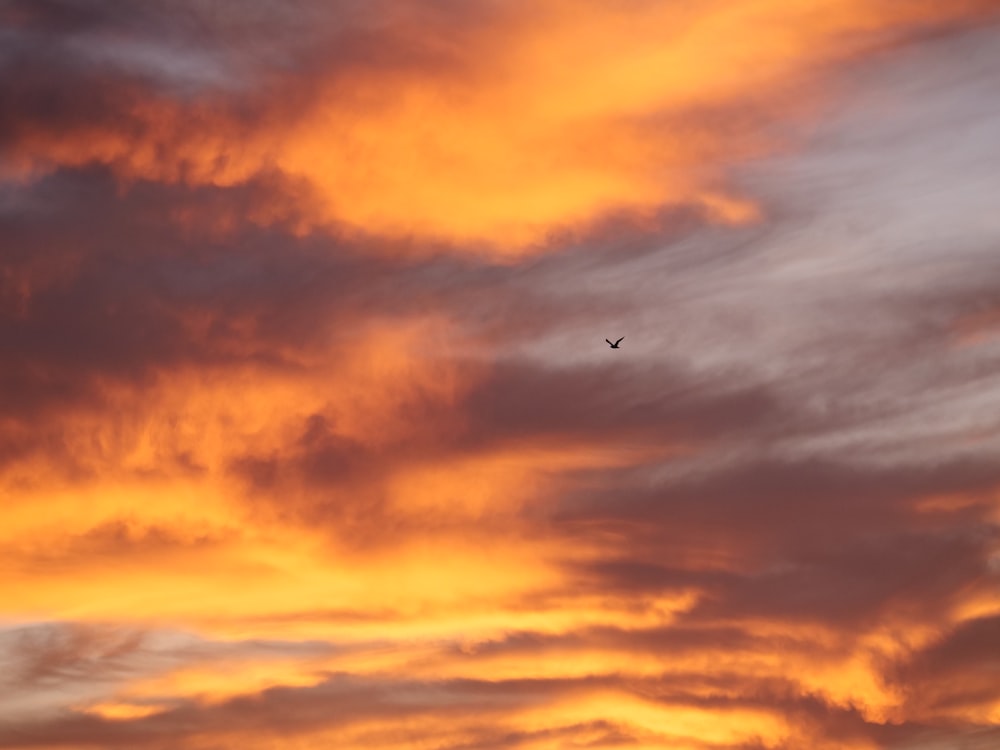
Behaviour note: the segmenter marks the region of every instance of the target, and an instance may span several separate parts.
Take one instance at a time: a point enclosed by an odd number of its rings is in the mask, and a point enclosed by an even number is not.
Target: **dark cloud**
[[[318,730],[345,729],[379,718],[402,722],[422,716],[447,724],[470,723],[479,739],[469,744],[467,739],[443,745],[450,748],[495,747],[504,739],[516,745],[530,738],[572,736],[599,730],[604,742],[618,743],[634,736],[663,742],[673,737],[669,724],[655,734],[596,716],[585,724],[557,725],[529,733],[499,731],[488,723],[490,716],[556,699],[564,700],[613,687],[655,703],[672,706],[722,710],[748,708],[788,713],[796,723],[818,725],[823,732],[844,738],[878,734],[880,727],[868,725],[855,711],[835,708],[814,697],[796,695],[787,686],[759,684],[753,698],[701,697],[685,692],[679,679],[625,680],[614,676],[564,680],[454,680],[423,682],[368,679],[336,674],[318,686],[307,688],[277,688],[210,706],[183,705],[153,716],[126,721],[110,721],[84,716],[66,716],[45,726],[22,722],[0,735],[1,747],[46,747],[69,741],[87,745],[120,746],[137,743],[154,748],[187,737],[255,733],[276,736],[307,735]],[[446,737],[449,733],[444,727],[433,730]]]
[[[30,627],[3,631],[0,637],[5,655],[14,658],[9,662],[6,658],[5,681],[13,688],[29,689],[33,685],[71,681],[99,681],[118,680],[127,672],[129,659],[144,647],[144,635],[142,631],[111,627],[53,624],[48,626]]]
[[[800,619],[836,624],[872,625],[881,620],[915,617],[930,621],[955,602],[956,593],[987,576],[986,562],[988,546],[978,531],[963,536],[952,531],[938,535],[874,536],[862,543],[844,539],[840,551],[788,559],[780,569],[745,577],[696,606],[689,616],[692,620],[737,617],[757,617],[778,618],[790,622]]]
[[[296,352],[306,352],[333,336],[343,342],[364,333],[360,309],[392,317],[422,302],[391,293],[392,275],[406,269],[377,258],[367,260],[332,240],[297,239],[279,230],[239,225],[223,238],[178,226],[170,217],[191,210],[204,217],[245,213],[255,203],[276,198],[264,181],[234,188],[183,188],[141,183],[121,194],[105,172],[61,173],[22,194],[29,208],[9,215],[1,231],[5,270],[0,300],[4,312],[0,332],[5,352],[3,406],[8,415],[43,409],[51,403],[72,405],[98,377],[143,385],[160,369],[192,364],[223,367],[249,364],[296,368]]]
[[[547,652],[566,654],[588,650],[615,651],[642,656],[647,654],[666,660],[677,657],[709,653],[716,655],[774,651],[810,653],[819,658],[815,642],[783,636],[764,636],[755,634],[750,630],[732,626],[698,625],[681,624],[649,628],[634,628],[630,629],[607,627],[582,628],[570,633],[517,632],[506,635],[502,639],[486,641],[464,648],[455,648],[449,652],[449,656],[476,659],[488,659],[499,656],[516,655],[539,657]],[[720,668],[712,677],[719,680],[725,668]]]
[[[640,741],[665,742],[673,737],[669,721],[656,733],[597,715],[584,724],[556,724],[529,732],[500,729],[491,719],[519,707],[537,707],[552,701],[565,701],[613,689],[655,705],[711,711],[751,710],[782,717],[793,731],[786,748],[807,741],[870,742],[889,747],[909,747],[936,733],[930,726],[908,722],[886,724],[870,721],[856,708],[837,705],[803,690],[790,680],[740,677],[722,672],[715,674],[682,673],[652,678],[626,678],[614,675],[569,679],[474,680],[468,679],[419,681],[334,674],[312,688],[274,688],[212,704],[179,703],[152,716],[116,721],[78,714],[48,717],[44,723],[26,719],[8,723],[0,733],[0,746],[12,748],[55,747],[68,742],[81,746],[117,747],[121,746],[168,747],[172,743],[252,735],[291,738],[328,730],[354,731],[376,719],[390,722],[385,727],[363,730],[371,740],[393,736],[396,721],[411,727],[409,739],[434,735],[449,748],[516,746],[532,739],[590,737],[594,747],[613,746]],[[674,635],[666,631],[637,633],[640,643],[646,635],[654,639],[646,646],[697,648],[706,644],[705,632],[687,631]],[[718,631],[721,641],[710,641],[714,647],[755,647],[750,641],[733,642],[732,631]],[[626,634],[595,630],[595,641],[625,643]],[[520,637],[498,647],[522,648],[535,637]],[[976,727],[961,727],[953,738],[976,737]],[[705,744],[705,748],[754,748],[753,742],[736,745]],[[449,727],[465,726],[460,739],[449,740]]]
[[[202,155],[197,147],[215,148],[216,169],[243,155],[235,143],[252,141],[253,134],[269,127],[293,128],[297,118],[315,106],[322,87],[336,88],[345,108],[352,106],[351,75],[424,69],[446,74],[456,66],[456,47],[434,41],[433,29],[444,33],[483,14],[483,4],[459,8],[450,4],[359,3],[351,0],[320,4],[306,0],[286,4],[182,1],[122,5],[101,0],[10,0],[0,10],[5,50],[0,56],[0,152],[10,160],[3,170],[56,169],[61,164],[110,165],[134,176],[136,163],[156,177],[184,183]],[[257,163],[237,182],[245,182],[266,169],[266,159]]]
[[[455,522],[455,514],[445,509],[410,518],[388,501],[386,486],[395,477],[415,469],[488,456],[496,452],[566,447],[598,453],[607,445],[627,445],[639,450],[653,448],[657,453],[703,449],[701,445],[761,431],[781,420],[782,406],[768,393],[703,382],[684,373],[681,368],[593,367],[558,368],[528,360],[499,361],[486,368],[458,357],[452,365],[463,383],[461,396],[445,401],[410,385],[398,414],[408,428],[398,437],[353,435],[340,429],[335,411],[308,415],[289,431],[269,435],[270,451],[233,456],[227,471],[250,491],[249,500],[255,506],[265,505],[287,520],[334,529],[353,542],[382,546],[421,527],[439,528]],[[575,481],[563,471],[551,471],[554,481]],[[602,485],[608,477],[598,469],[590,479]],[[446,291],[438,299],[439,305],[451,302]]]
[[[879,469],[821,463],[786,464],[763,462],[729,468],[715,468],[694,479],[681,470],[674,479],[654,479],[655,472],[630,470],[585,473],[575,489],[566,489],[559,511],[550,519],[554,529],[582,544],[600,542],[607,552],[600,560],[570,566],[584,590],[608,593],[700,592],[702,599],[680,622],[702,623],[761,618],[786,622],[811,621],[835,627],[869,627],[882,620],[898,618],[932,621],[955,606],[964,594],[990,581],[989,559],[999,532],[987,519],[993,511],[992,494],[999,478],[990,464],[961,463]],[[916,510],[922,499],[942,496],[967,497],[952,509]]]
[[[680,467],[675,477],[660,478],[661,466],[632,467],[605,475],[604,483],[584,474],[580,489],[567,491],[555,520],[570,527],[593,522],[632,524],[643,540],[667,533],[679,543],[693,531],[709,532],[739,551],[741,539],[752,544],[765,560],[833,548],[856,536],[889,534],[907,527],[926,531],[981,522],[991,508],[990,493],[1000,477],[992,465],[984,462],[949,461],[938,465],[878,467],[822,461],[785,461],[764,458],[701,469]],[[973,500],[950,512],[915,514],[915,501],[947,493],[966,494]]]
[[[985,716],[1000,697],[1000,682],[996,679],[1000,668],[1000,658],[997,654],[996,643],[1000,642],[1000,617],[988,616],[964,621],[924,648],[917,650],[907,659],[887,669],[887,677],[906,694],[905,704],[907,712],[915,716],[943,718],[965,718],[977,712]],[[990,583],[995,585],[998,577],[994,574]]]
[[[569,368],[513,361],[498,363],[465,399],[464,412],[472,424],[494,439],[598,439],[612,429],[617,439],[643,439],[669,445],[671,441],[696,441],[724,437],[731,433],[763,431],[767,421],[780,419],[781,405],[772,393],[739,384],[711,383],[694,379],[677,366],[643,367],[618,362]]]
[[[586,689],[596,681],[511,681],[491,682],[468,680],[432,682],[397,681],[344,675],[331,676],[319,685],[308,688],[275,688],[208,706],[187,703],[155,715],[128,721],[110,721],[91,716],[68,714],[45,723],[22,722],[0,729],[0,747],[47,747],[70,741],[82,745],[125,746],[136,743],[154,747],[195,735],[264,733],[281,736],[305,734],[321,729],[345,728],[377,718],[400,720],[421,715],[445,721],[462,716],[484,716],[560,693]]]

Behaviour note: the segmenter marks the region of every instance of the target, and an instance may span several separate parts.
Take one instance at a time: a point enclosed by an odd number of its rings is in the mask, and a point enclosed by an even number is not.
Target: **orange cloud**
[[[764,211],[729,180],[731,167],[796,145],[769,125],[815,114],[837,86],[832,64],[988,7],[983,3],[750,0],[743,2],[366,3],[341,18],[245,3],[250,19],[284,20],[274,39],[193,6],[153,0],[140,11],[53,0],[12,4],[13,32],[57,42],[37,66],[89,50],[80,69],[8,74],[24,117],[0,105],[0,140],[23,181],[0,199],[0,405],[0,748],[123,748],[143,750],[431,747],[447,750],[527,748],[909,748],[939,730],[950,741],[1000,722],[992,652],[998,631],[998,465],[941,441],[932,462],[888,450],[911,436],[875,437],[907,384],[866,365],[862,324],[812,320],[811,298],[774,326],[758,311],[792,287],[762,284],[743,255],[731,268],[702,235],[675,254],[655,254],[629,236],[613,245],[524,259],[559,235],[627,221],[658,229],[663,207],[685,206],[724,224],[763,221]],[[658,332],[609,353],[592,327],[612,320]],[[988,339],[940,355],[961,374],[982,370]],[[222,72],[202,87],[182,51],[212,50]],[[959,338],[993,330],[996,316],[989,305],[954,326]],[[811,346],[771,359],[770,339],[787,337]],[[891,387],[856,395],[856,370]],[[766,245],[763,275],[802,272],[775,262]],[[719,354],[744,345],[764,363]]]
[[[340,61],[336,53],[242,101],[224,93],[207,93],[191,102],[141,94],[133,82],[107,92],[108,117],[63,134],[33,127],[18,140],[10,162],[25,171],[52,165],[109,164],[123,177],[230,186],[274,170],[308,185],[312,195],[299,191],[299,230],[329,224],[366,234],[429,238],[517,254],[566,229],[583,228],[611,215],[649,216],[671,205],[697,206],[718,222],[744,223],[758,218],[758,207],[727,184],[727,170],[743,160],[787,146],[767,133],[766,121],[812,110],[825,99],[829,85],[815,75],[818,68],[922,24],[939,23],[981,10],[984,3],[901,3],[825,0],[806,5],[790,0],[754,0],[686,6],[642,1],[615,6],[595,2],[571,3],[553,0],[528,6],[491,5],[450,14],[411,3],[388,6],[362,63]],[[265,224],[286,213],[262,206],[249,214]],[[413,57],[380,57],[379,44],[413,51]]]

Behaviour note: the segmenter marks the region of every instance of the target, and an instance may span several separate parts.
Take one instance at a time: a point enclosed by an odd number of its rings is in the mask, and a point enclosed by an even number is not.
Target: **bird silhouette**
[[[625,338],[623,336],[613,343],[609,339],[605,339],[606,341],[612,349],[616,349],[620,348],[619,343]]]

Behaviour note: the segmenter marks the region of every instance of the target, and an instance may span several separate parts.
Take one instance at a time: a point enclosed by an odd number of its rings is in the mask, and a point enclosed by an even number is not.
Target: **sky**
[[[862,0],[284,0],[0,0],[0,750],[584,750],[984,750],[1000,746],[1000,3],[989,0]]]

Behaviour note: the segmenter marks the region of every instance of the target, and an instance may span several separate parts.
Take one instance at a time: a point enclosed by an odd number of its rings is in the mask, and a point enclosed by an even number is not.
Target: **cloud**
[[[789,723],[774,720],[799,737],[808,738],[818,726],[845,743],[879,733],[853,711],[833,709],[817,699],[791,697],[779,687],[765,688],[758,698],[747,700],[719,697],[699,698],[675,693],[671,682],[658,680],[625,684],[614,678],[591,678],[579,680],[515,680],[497,681],[451,680],[432,682],[381,682],[336,675],[316,687],[268,690],[252,698],[239,698],[212,706],[187,705],[153,716],[123,721],[110,721],[87,717],[69,717],[44,730],[48,742],[76,736],[89,744],[116,746],[133,742],[159,748],[160,738],[176,726],[200,748],[198,738],[210,726],[224,737],[265,747],[270,738],[294,736],[307,743],[323,742],[335,729],[349,748],[366,741],[391,739],[394,732],[373,728],[374,718],[404,722],[410,737],[419,737],[429,730],[445,738],[445,747],[494,746],[501,740],[521,745],[537,738],[598,736],[597,741],[635,737],[654,742],[673,741],[684,747],[734,747],[753,740],[754,726],[768,725],[767,713],[781,711],[792,717]],[[536,705],[540,700],[551,704],[558,719],[544,728],[506,731],[491,729],[481,721],[491,715]],[[626,697],[618,703],[619,711],[628,707],[641,726],[631,730],[614,720],[581,717],[587,709],[598,706],[607,689],[622,686]],[[701,740],[687,733],[691,721],[710,709],[733,719],[705,733],[715,739]],[[39,727],[18,726],[22,747],[37,746]],[[810,728],[799,735],[796,725]],[[741,730],[739,720],[752,722]],[[654,716],[664,722],[656,726]]]
[[[808,71],[863,50],[874,32],[904,36],[909,28],[977,15],[980,3],[964,3],[944,13],[929,6],[864,5],[838,0],[805,12],[792,2],[773,7],[760,2],[694,11],[641,2],[615,11],[591,2],[569,14],[559,1],[521,11],[487,3],[462,8],[431,3],[319,6],[304,2],[283,10],[262,2],[240,7],[239,22],[198,2],[134,11],[120,19],[89,5],[47,4],[33,11],[18,3],[11,13],[23,23],[5,79],[7,123],[1,130],[9,164],[23,173],[62,166],[109,165],[123,178],[235,186],[273,169],[310,184],[318,196],[309,226],[341,225],[367,234],[439,238],[510,253],[544,242],[548,233],[623,211],[647,215],[668,204],[703,205],[724,222],[753,220],[757,210],[727,185],[725,165],[775,149],[762,129],[766,108],[794,111],[816,97],[801,85]],[[231,83],[179,94],[161,80],[190,77],[184,57],[195,53],[206,57],[199,70],[221,67],[217,77]],[[35,28],[61,42],[41,49],[28,43]],[[122,51],[123,40],[144,42]],[[787,23],[766,23],[777,14]]]
[[[937,639],[898,663],[890,673],[904,691],[906,711],[912,715],[933,717],[938,720],[962,721],[987,725],[993,721],[993,712],[998,696],[995,677],[997,661],[988,645],[994,641],[1000,626],[1000,618],[987,616],[964,621],[943,634]]]
[[[0,553],[5,558],[0,670],[8,679],[2,747],[256,748],[389,747],[913,748],[986,745],[995,735],[997,698],[986,648],[996,634],[998,525],[995,314],[1000,275],[995,256],[996,23],[991,3],[758,3],[675,6],[548,2],[522,8],[493,3],[150,3],[121,10],[109,3],[52,1],[4,4],[0,70],[0,494]]]

